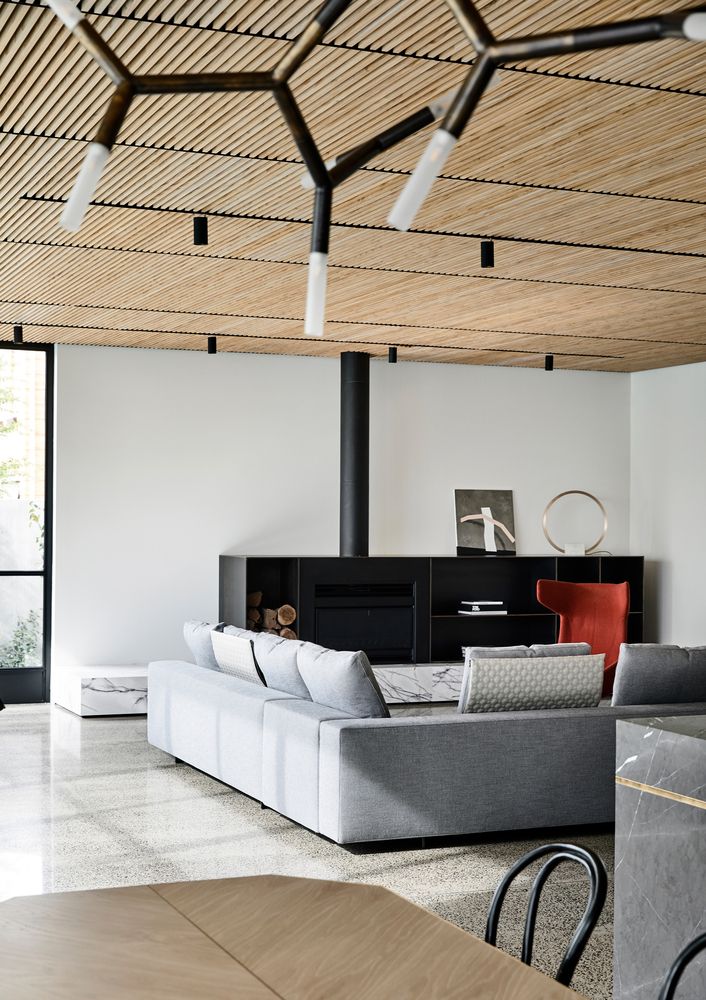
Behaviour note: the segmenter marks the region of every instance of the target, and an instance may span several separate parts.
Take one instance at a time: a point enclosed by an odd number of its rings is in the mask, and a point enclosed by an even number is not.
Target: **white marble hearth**
[[[53,679],[52,694],[55,703],[81,716],[98,716],[144,714],[147,710],[147,667],[138,665],[111,666],[60,668]]]
[[[387,704],[458,701],[463,673],[463,662],[449,662],[447,663],[415,664],[399,664],[373,667],[375,675]]]

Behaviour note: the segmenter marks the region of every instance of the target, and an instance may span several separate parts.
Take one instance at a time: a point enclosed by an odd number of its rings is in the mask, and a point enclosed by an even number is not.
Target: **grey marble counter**
[[[614,1000],[654,1000],[671,964],[682,947],[706,928],[706,716],[686,716],[678,718],[637,719],[617,722]],[[706,994],[706,958],[702,956],[694,961],[683,977],[678,993],[680,1000],[702,1000]]]

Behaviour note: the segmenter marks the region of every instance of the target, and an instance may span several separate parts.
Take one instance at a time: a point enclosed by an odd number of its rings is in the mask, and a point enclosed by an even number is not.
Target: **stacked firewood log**
[[[279,635],[287,639],[297,639],[297,632],[291,627],[296,620],[297,616],[296,608],[289,604],[284,604],[277,608],[271,608],[263,607],[263,594],[260,590],[247,595],[247,626],[251,631],[260,632],[265,632]]]

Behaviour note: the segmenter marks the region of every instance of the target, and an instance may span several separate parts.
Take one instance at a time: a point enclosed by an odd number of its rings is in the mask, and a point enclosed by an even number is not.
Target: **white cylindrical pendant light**
[[[688,40],[697,41],[706,41],[706,11],[696,11],[687,15],[682,25],[682,30],[684,35]]]
[[[305,324],[305,334],[309,336],[323,336],[325,313],[327,273],[327,253],[314,251],[310,253],[309,260]]]
[[[85,158],[61,217],[61,226],[68,231],[76,231],[80,229],[85,213],[92,198],[110,153],[109,149],[100,143],[92,142],[88,147]]]
[[[448,157],[456,144],[457,140],[452,134],[439,127],[433,134],[425,150],[397,200],[388,217],[389,224],[401,231],[407,231],[429,192],[438,174],[443,168]]]
[[[78,23],[85,18],[83,14],[75,4],[70,0],[47,0],[47,4],[53,12],[64,24],[69,30],[73,30]]]

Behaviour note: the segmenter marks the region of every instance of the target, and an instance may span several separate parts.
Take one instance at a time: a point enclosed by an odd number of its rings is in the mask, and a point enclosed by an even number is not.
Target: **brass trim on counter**
[[[706,801],[640,782],[629,779],[616,775],[615,779],[616,783],[631,788],[698,808],[706,811]]]

